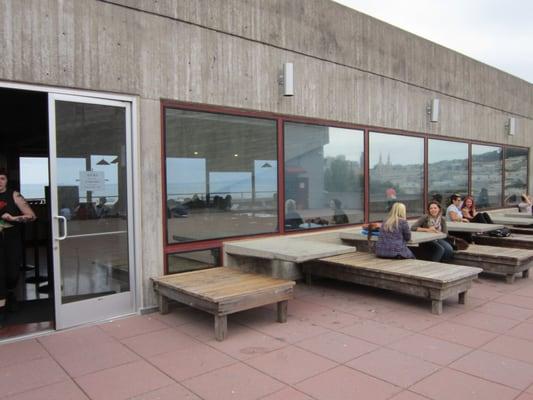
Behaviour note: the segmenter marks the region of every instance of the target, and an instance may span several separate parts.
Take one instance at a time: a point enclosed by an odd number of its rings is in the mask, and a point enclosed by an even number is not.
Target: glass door
[[[50,198],[52,210],[52,221],[56,323],[58,329],[130,313],[135,309],[133,291],[134,285],[132,241],[130,140],[131,136],[131,103],[57,94],[49,94],[50,153]]]

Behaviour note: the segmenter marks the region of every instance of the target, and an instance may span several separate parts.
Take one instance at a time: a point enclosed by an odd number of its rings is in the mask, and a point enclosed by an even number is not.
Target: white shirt
[[[446,220],[448,221],[452,221],[451,217],[450,212],[455,212],[460,218],[462,221],[463,215],[460,209],[452,203],[450,206],[448,206],[446,213]]]

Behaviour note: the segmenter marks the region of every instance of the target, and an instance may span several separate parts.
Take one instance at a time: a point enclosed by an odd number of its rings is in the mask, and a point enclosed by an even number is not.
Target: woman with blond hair
[[[393,204],[388,216],[381,226],[378,241],[375,248],[377,257],[384,258],[390,258],[411,259],[415,257],[406,244],[411,238],[411,232],[406,219],[406,208],[404,204],[398,202]]]

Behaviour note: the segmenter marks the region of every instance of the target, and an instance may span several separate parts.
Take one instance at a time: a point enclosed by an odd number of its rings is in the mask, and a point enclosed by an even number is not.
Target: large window
[[[448,203],[451,195],[455,193],[465,196],[468,192],[468,144],[457,142],[430,139],[428,142],[428,200],[438,200],[445,207]]]
[[[272,232],[277,230],[277,138],[276,122],[272,120],[166,108],[165,113],[166,205],[167,229],[167,243],[176,243]]]
[[[502,148],[496,146],[472,145],[472,194],[478,208],[496,207],[501,206],[502,186]]]
[[[526,193],[527,192],[528,162],[528,149],[507,147],[505,153],[505,206],[515,205],[519,203],[521,194]]]
[[[285,230],[302,229],[321,226],[363,222],[364,218],[364,156],[364,137],[362,131],[323,126],[293,123],[286,123],[284,132],[285,150]]]
[[[414,216],[422,214],[424,209],[423,202],[424,150],[424,139],[422,138],[370,132],[369,139],[370,209],[370,221],[383,220],[394,202],[400,201],[406,205],[408,216]]]
[[[221,264],[220,249],[215,247],[214,249],[168,254],[167,257],[167,268],[169,274],[185,272],[215,267]]]

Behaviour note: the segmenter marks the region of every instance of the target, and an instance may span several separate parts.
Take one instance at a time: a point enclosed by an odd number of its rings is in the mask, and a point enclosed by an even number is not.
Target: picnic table
[[[445,239],[447,235],[444,233],[438,233],[424,232],[412,231],[411,234],[411,240],[406,244],[411,245],[417,245],[420,243],[427,242],[439,239]],[[367,235],[362,233],[362,229],[358,228],[353,230],[348,230],[340,232],[340,239],[347,241],[367,241]],[[378,238],[376,236],[371,236],[370,240],[375,242]]]
[[[497,214],[493,214],[492,213],[491,218],[495,224],[512,225],[517,225],[526,226],[533,225],[533,221],[528,218],[518,217],[512,217],[502,216]]]
[[[484,233],[504,228],[504,226],[500,224],[492,224],[474,223],[456,222],[452,222],[448,221],[446,222],[449,232],[453,232],[476,233]]]
[[[303,278],[300,264],[307,261],[320,258],[355,252],[355,247],[304,238],[273,237],[263,239],[247,240],[224,243],[225,265],[238,268],[245,271],[265,274],[275,278],[288,279],[294,280]]]
[[[505,217],[516,218],[524,218],[533,220],[533,215],[528,213],[507,213],[502,215]]]

